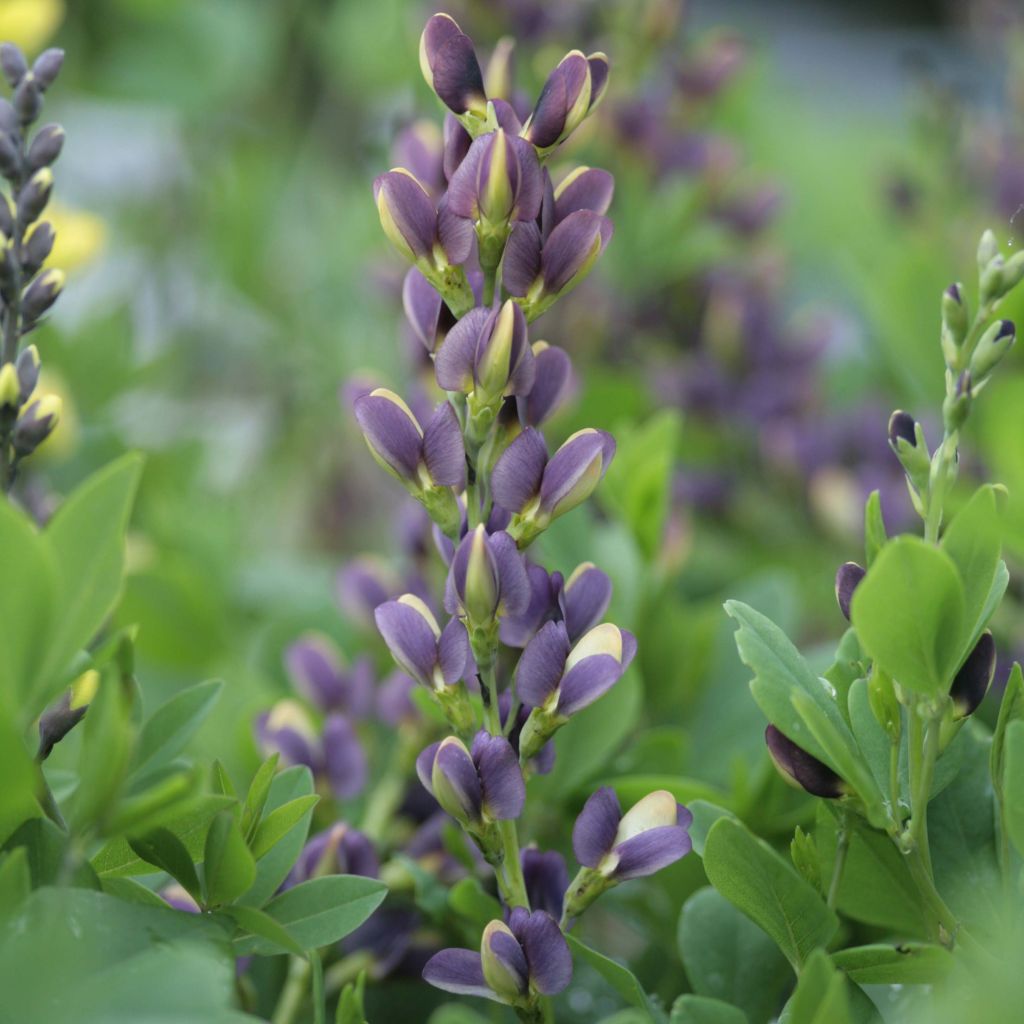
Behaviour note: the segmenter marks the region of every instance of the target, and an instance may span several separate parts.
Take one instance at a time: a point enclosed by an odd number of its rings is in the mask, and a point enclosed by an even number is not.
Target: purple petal
[[[589,496],[606,471],[615,449],[614,440],[606,432],[597,430],[584,430],[570,437],[553,455],[544,470],[540,491],[541,508],[553,517],[569,511]]]
[[[567,55],[552,72],[545,83],[526,129],[526,138],[541,150],[556,145],[563,133],[569,113],[589,79],[589,68],[586,58],[577,51]]]
[[[497,504],[511,513],[520,513],[539,492],[545,473],[545,467],[548,461],[546,448],[542,435],[536,430],[526,429],[513,441],[497,461],[492,474],[492,490],[494,499]]]
[[[376,714],[384,724],[397,728],[405,722],[416,720],[420,714],[411,697],[412,692],[416,685],[413,679],[401,672],[397,671],[392,673],[381,682],[376,694]]]
[[[457,265],[467,262],[472,252],[475,235],[472,222],[457,216],[448,206],[443,198],[438,212],[437,223],[438,238],[450,264]]]
[[[438,659],[438,641],[429,624],[417,610],[400,601],[388,601],[375,610],[375,619],[380,633],[396,661],[403,670],[419,682],[429,687],[433,685],[433,671]]]
[[[542,243],[540,230],[534,221],[520,221],[515,223],[511,231],[503,254],[501,266],[503,285],[510,295],[522,297],[528,293],[541,272],[542,262]]]
[[[477,307],[470,311],[451,328],[435,356],[435,372],[438,385],[443,391],[468,392],[474,387],[474,371],[481,332],[493,314],[485,308]]]
[[[453,685],[468,675],[472,664],[469,640],[465,626],[457,619],[451,619],[442,631],[438,647],[438,658],[442,677],[446,685]]]
[[[612,594],[612,584],[608,575],[590,563],[584,563],[572,574],[563,589],[561,601],[563,615],[569,637],[573,643],[602,619],[609,605]]]
[[[462,218],[475,221],[479,218],[480,184],[481,165],[495,133],[489,133],[474,140],[449,181],[448,195],[448,207],[452,213]]]
[[[376,674],[372,660],[367,656],[361,656],[354,663],[346,681],[346,694],[340,710],[345,710],[358,719],[366,718],[371,712],[374,704],[374,695],[376,683]]]
[[[373,611],[395,593],[395,582],[387,577],[387,570],[370,557],[355,558],[339,570],[336,580],[336,594],[339,606],[349,616],[362,622],[371,623]]]
[[[572,959],[565,939],[555,920],[543,910],[532,912],[522,930],[521,942],[529,968],[531,982],[538,992],[544,995],[554,995],[564,990],[572,978]]]
[[[549,622],[542,627],[525,648],[517,666],[515,674],[516,691],[522,703],[530,707],[539,707],[543,705],[559,685],[570,648],[568,637],[563,623]]]
[[[437,238],[438,218],[433,202],[418,181],[410,174],[396,169],[379,176],[374,181],[374,196],[382,217],[391,221],[416,258],[425,258],[430,256]]]
[[[607,218],[587,210],[577,210],[558,223],[543,247],[541,266],[545,291],[552,294],[560,293],[591,261],[594,254],[602,252],[610,239],[612,231],[611,223]]]
[[[569,716],[590,705],[610,689],[621,677],[624,671],[623,665],[613,656],[606,654],[599,654],[586,658],[571,668],[561,681],[557,710],[560,715]]]
[[[614,849],[619,858],[614,874],[621,881],[649,875],[678,860],[691,851],[692,843],[688,831],[678,825],[649,829],[625,841]]]
[[[810,794],[825,798],[837,798],[843,795],[843,780],[829,767],[794,743],[772,724],[766,728],[765,737],[771,756],[779,769],[791,778]]]
[[[488,538],[488,545],[494,557],[498,575],[500,598],[503,608],[503,614],[521,614],[529,604],[531,592],[523,557],[512,538],[503,531],[499,531]]]
[[[456,115],[472,110],[482,110],[486,100],[483,78],[470,38],[462,32],[456,22],[448,15],[436,14],[427,21],[421,40],[421,58],[430,70],[430,83],[438,96]]]
[[[442,307],[442,300],[439,294],[416,267],[411,267],[403,280],[402,298],[405,315],[415,335],[424,346],[428,352],[433,352],[436,346],[438,325]]]
[[[286,669],[293,684],[299,692],[322,710],[338,708],[342,706],[347,696],[347,682],[340,663],[338,653],[327,638],[314,634],[307,634],[287,649],[285,656]]]
[[[399,132],[392,149],[392,165],[408,168],[433,196],[443,191],[445,183],[442,166],[442,145],[441,134],[433,122],[422,120],[407,126]]]
[[[981,636],[957,673],[952,684],[949,693],[960,717],[972,714],[979,706],[987,693],[994,674],[996,663],[996,648],[991,631],[985,631]]]
[[[592,794],[585,804],[574,825],[572,841],[575,855],[579,863],[587,867],[596,868],[614,846],[618,825],[622,817],[621,807],[613,789],[609,787],[601,787]]]
[[[517,756],[508,740],[501,736],[491,736],[482,730],[475,737],[472,750],[473,759],[476,763],[483,794],[483,805],[486,812],[492,817],[499,820],[517,819],[522,812],[525,801],[525,785]]]
[[[494,106],[497,123],[503,130],[511,136],[516,137],[520,135],[522,130],[522,121],[511,104],[507,100],[500,98],[493,98],[492,102]]]
[[[417,775],[422,785],[428,792],[432,793],[432,775],[434,762],[440,745],[440,740],[425,747],[416,758],[415,766]]]
[[[337,799],[349,799],[359,794],[365,786],[367,778],[367,761],[364,749],[353,727],[345,717],[339,714],[330,714],[325,721],[323,731],[324,766],[332,791]]]
[[[513,218],[517,221],[533,221],[539,216],[543,193],[543,182],[540,164],[534,146],[514,133],[508,137],[517,167],[517,180]]]
[[[315,772],[320,769],[320,754],[313,746],[309,737],[294,727],[276,725],[271,714],[265,713],[256,718],[255,729],[257,744],[263,756],[268,757],[276,752],[287,765],[305,765]]]
[[[449,113],[445,115],[443,133],[444,140],[443,159],[443,166],[445,177],[450,181],[471,147],[472,140],[470,135],[454,115]]]
[[[609,172],[596,168],[586,168],[574,174],[559,186],[556,194],[555,211],[555,222],[559,223],[572,213],[579,210],[588,210],[601,215],[605,214],[610,206],[614,191],[614,178]]]
[[[425,981],[437,988],[451,993],[479,996],[497,1001],[497,997],[487,985],[484,979],[480,954],[470,950],[450,948],[442,950],[433,956],[424,967],[422,974]]]
[[[532,563],[526,563],[526,571],[530,595],[526,608],[519,614],[506,616],[501,621],[501,641],[508,646],[523,648],[542,625],[551,618],[557,608],[556,589],[552,577],[542,567]]]
[[[403,480],[415,480],[422,447],[422,438],[409,413],[390,398],[379,392],[375,392],[357,399],[354,405],[354,413],[367,442],[380,459],[384,462]]]
[[[591,75],[591,96],[588,111],[593,109],[602,99],[607,87],[610,68],[607,56],[602,53],[595,53],[587,56],[588,65]]]
[[[526,396],[520,399],[520,409],[525,423],[535,427],[546,421],[551,416],[563,399],[568,389],[572,371],[570,359],[563,349],[553,346],[548,346],[534,353],[535,377],[534,384]]]
[[[523,949],[515,937],[503,929],[496,928],[492,930],[485,930],[484,938],[487,948],[483,955],[487,958],[488,966],[495,967],[504,975],[502,988],[508,985],[524,996],[529,990],[529,967]]]
[[[443,777],[444,783],[465,817],[473,821],[479,820],[483,801],[482,783],[476,765],[461,743],[442,741],[435,756],[433,767],[433,791],[447,811],[449,807],[438,788]]]
[[[564,857],[555,850],[543,852],[534,848],[524,848],[521,853],[521,862],[524,880],[530,905],[534,911],[544,910],[557,920],[562,914],[564,895],[569,885],[568,869]]]
[[[357,875],[373,878],[379,877],[380,865],[376,850],[371,840],[357,829],[347,827],[338,848],[338,873]]]
[[[455,412],[449,403],[440,403],[424,429],[423,442],[423,458],[428,471],[435,484],[443,486],[453,486],[461,490],[465,481],[466,459],[462,433]]]

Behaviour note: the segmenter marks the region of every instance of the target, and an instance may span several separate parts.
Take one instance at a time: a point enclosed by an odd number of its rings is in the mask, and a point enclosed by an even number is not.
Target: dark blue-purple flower
[[[542,851],[534,847],[526,847],[521,852],[521,863],[524,880],[531,909],[548,912],[556,921],[561,918],[565,893],[569,886],[569,876],[565,858],[556,851]]]
[[[308,839],[282,887],[286,889],[315,877],[334,874],[358,875],[374,878],[378,877],[380,868],[379,859],[373,844],[367,836],[342,821]]]
[[[472,41],[449,15],[438,13],[429,19],[421,36],[420,45],[420,64],[425,80],[445,105],[456,115],[471,113],[481,117],[485,115],[487,101],[482,74],[474,49]]]
[[[465,677],[470,664],[470,648],[465,626],[458,619],[451,619],[442,631],[428,606],[418,597],[407,593],[397,600],[387,602],[376,609],[375,618],[380,632],[399,667],[413,679],[435,692],[453,686]]]
[[[306,633],[285,651],[285,665],[291,682],[302,695],[323,711],[340,711],[360,719],[369,714],[373,701],[374,677],[372,664],[368,658],[360,658],[350,667],[346,666],[341,652],[330,638],[322,634]]]
[[[511,537],[502,530],[488,535],[485,525],[481,524],[468,533],[460,543],[451,562],[445,592],[445,609],[449,614],[462,616],[467,622],[483,625],[508,614],[520,614],[526,609],[530,594],[523,557]]]
[[[846,789],[843,779],[829,767],[793,742],[773,725],[768,725],[765,732],[765,740],[772,759],[783,776],[813,795],[825,798],[834,799],[844,796]]]
[[[453,214],[471,221],[492,225],[501,225],[516,221],[534,221],[540,212],[543,190],[541,169],[535,148],[526,141],[499,128],[475,139],[449,182],[448,207]]]

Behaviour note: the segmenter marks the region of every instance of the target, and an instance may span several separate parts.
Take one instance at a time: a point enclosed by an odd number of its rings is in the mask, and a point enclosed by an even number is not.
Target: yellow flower
[[[55,233],[55,245],[46,264],[71,272],[92,261],[104,245],[107,231],[104,221],[93,215],[51,202],[45,215],[53,226]]]
[[[40,51],[62,22],[65,11],[63,0],[0,0],[0,39],[14,43],[24,50],[29,57]]]

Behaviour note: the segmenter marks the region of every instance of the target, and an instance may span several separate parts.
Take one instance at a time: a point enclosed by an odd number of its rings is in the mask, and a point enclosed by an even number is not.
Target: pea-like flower
[[[609,787],[601,787],[587,800],[574,826],[572,839],[574,852],[582,868],[567,892],[565,914],[567,919],[579,916],[603,891],[624,881],[653,874],[685,856],[693,847],[689,831],[693,815],[667,791],[659,790],[646,795],[624,814],[614,790]]]
[[[986,630],[981,636],[957,673],[950,689],[949,694],[953,702],[955,718],[961,719],[970,716],[980,705],[989,689],[996,668],[996,652],[995,643],[991,632]]]
[[[501,127],[473,141],[465,157],[450,180],[448,194],[448,206],[452,213],[476,223],[503,225],[513,221],[533,221],[540,212],[543,193],[543,179],[535,148],[524,140],[508,133]]]
[[[456,115],[472,114],[482,119],[486,114],[487,98],[484,87],[483,77],[471,39],[460,28],[456,21],[448,15],[438,13],[429,19],[421,36],[420,45],[420,66],[426,82],[448,108]]]
[[[373,613],[378,606],[400,593],[403,589],[391,567],[381,559],[368,555],[356,557],[341,567],[336,575],[335,593],[337,602],[346,617],[368,626],[373,625]]]
[[[570,135],[601,100],[607,87],[609,64],[605,54],[597,53],[587,56],[574,49],[562,59],[546,80],[536,105],[523,130],[524,136],[542,152],[549,151]]]
[[[486,838],[487,831],[496,821],[518,819],[525,802],[525,785],[517,757],[508,740],[502,736],[493,736],[481,729],[476,735],[469,750],[457,737],[449,737],[424,749],[416,760],[417,773],[424,786],[436,799],[443,809],[477,837]]]
[[[572,976],[572,959],[565,939],[553,918],[542,910],[530,911],[516,906],[510,911],[507,923],[494,919],[484,929],[480,953],[464,949],[445,949],[434,955],[423,970],[424,980],[447,992],[478,996],[523,1008],[533,1006],[540,996],[554,995],[567,988]]]
[[[812,795],[832,799],[841,798],[847,791],[844,780],[828,766],[796,744],[773,725],[768,725],[765,732],[765,739],[772,759],[782,775]]]
[[[443,390],[470,394],[470,412],[481,417],[486,409],[489,414],[482,426],[490,427],[502,396],[527,395],[535,384],[534,355],[528,341],[526,321],[521,307],[509,299],[499,309],[493,310],[478,307],[466,314],[448,333],[435,358],[435,371],[438,384]]]
[[[836,573],[835,588],[837,602],[844,617],[849,621],[851,616],[850,611],[853,594],[856,588],[866,575],[866,570],[857,563],[853,562],[847,562],[840,566]]]
[[[264,757],[278,754],[283,762],[292,765],[304,765],[310,768],[316,778],[325,780],[336,799],[349,799],[359,794],[365,786],[367,775],[367,759],[362,744],[351,723],[344,715],[334,713],[327,716],[319,734],[306,710],[295,700],[278,701],[270,711],[259,716],[255,725],[256,739]]]
[[[358,718],[366,717],[370,713],[373,703],[374,679],[372,664],[368,658],[360,658],[350,668],[346,665],[342,653],[329,637],[316,633],[307,633],[289,647],[285,653],[285,665],[292,683],[303,696],[323,711],[340,711]]]
[[[373,457],[385,470],[401,482],[445,533],[451,533],[457,529],[461,517],[452,487],[462,488],[465,478],[465,451],[461,429],[453,409],[446,403],[440,404],[424,427],[401,398],[389,389],[379,388],[356,399],[354,406],[355,415]]]
[[[526,546],[555,519],[575,508],[591,495],[602,478],[615,453],[615,442],[611,435],[602,430],[587,428],[572,434],[549,459],[542,435],[534,429],[524,430],[509,446],[495,464],[492,476],[492,490],[496,504],[513,515],[508,531],[521,546]]]
[[[358,875],[373,878],[379,877],[380,864],[377,853],[371,840],[363,833],[343,822],[339,822],[308,840],[281,888],[286,889],[313,878],[331,874]]]
[[[558,728],[574,714],[593,703],[616,683],[628,667],[636,653],[636,640],[632,634],[610,623],[604,623],[588,631],[575,645],[571,644],[564,623],[550,622],[540,629],[524,650],[516,670],[515,679],[516,692],[523,704],[533,709],[520,737],[520,756],[524,759],[533,756]]]
[[[564,897],[570,882],[565,858],[557,851],[542,851],[534,847],[526,847],[521,852],[521,864],[524,881],[530,906],[534,910],[544,910],[556,920],[560,919],[563,909]]]

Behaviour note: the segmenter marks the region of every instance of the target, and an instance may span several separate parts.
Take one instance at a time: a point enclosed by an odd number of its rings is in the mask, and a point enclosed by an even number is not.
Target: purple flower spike
[[[445,593],[445,609],[451,614],[464,616],[468,622],[482,625],[509,614],[521,614],[527,607],[530,597],[529,584],[522,556],[511,538],[503,530],[488,536],[485,526],[481,524],[467,534],[458,547],[451,562]]]
[[[516,691],[524,704],[564,720],[595,701],[614,685],[629,666],[636,652],[636,641],[632,634],[610,623],[605,623],[590,630],[572,648],[564,623],[551,622],[541,628],[525,649],[516,670]]]
[[[286,889],[315,877],[333,874],[359,875],[372,878],[379,877],[379,859],[372,843],[364,834],[344,823],[340,822],[310,838],[304,847],[282,887]]]
[[[536,151],[529,143],[500,128],[476,139],[450,180],[447,205],[454,214],[472,221],[498,225],[516,221],[535,221],[540,211],[542,192],[542,174]]]
[[[610,206],[614,192],[614,177],[608,172],[598,168],[580,167],[569,174],[554,191],[553,196],[555,203],[554,216],[556,225],[561,222],[576,211],[585,210],[604,216]]]
[[[525,785],[516,755],[507,739],[479,731],[470,750],[454,736],[425,748],[416,761],[417,773],[425,788],[432,793],[442,808],[471,830],[478,831],[498,820],[513,820],[521,814],[525,800]]]
[[[795,744],[772,724],[766,727],[765,737],[769,752],[776,766],[784,776],[812,795],[833,799],[843,796],[846,790],[844,780],[829,767]]]
[[[981,636],[957,673],[949,692],[954,704],[957,718],[963,718],[969,716],[979,707],[989,688],[994,674],[996,663],[996,652],[994,640],[990,631],[985,631]]]
[[[475,995],[518,1006],[529,1005],[538,995],[554,995],[567,988],[572,976],[572,960],[566,941],[554,919],[543,911],[530,911],[517,907],[510,912],[507,922],[492,920],[483,931],[480,953],[461,949],[445,949],[436,954],[426,965],[423,972],[424,979],[437,988],[453,993]]]
[[[569,885],[569,875],[564,857],[556,851],[541,851],[533,847],[523,849],[521,853],[521,863],[529,902],[532,909],[545,911],[556,920],[561,918],[565,893]]]
[[[482,117],[486,112],[487,99],[481,70],[470,38],[462,32],[455,20],[446,14],[435,14],[428,21],[421,36],[420,47],[420,64],[424,78],[445,105],[456,115],[472,113]]]
[[[535,382],[534,354],[528,343],[526,319],[520,306],[508,299],[500,309],[491,311],[479,307],[470,311],[451,329],[436,354],[435,368],[438,385],[444,390],[478,394],[486,404],[506,395],[524,395],[529,393]]]
[[[538,427],[554,414],[565,399],[571,382],[572,370],[570,359],[563,349],[538,341],[533,346],[535,370],[535,381],[528,394],[518,400],[520,414],[526,425]]]
[[[448,403],[440,403],[425,427],[421,427],[414,414],[399,396],[387,389],[379,388],[366,395],[359,396],[354,405],[355,415],[371,453],[377,462],[415,494],[432,487],[463,487],[465,471],[465,452],[461,433],[456,416]]]
[[[573,832],[573,848],[579,862],[611,881],[618,882],[649,875],[680,859],[690,851],[692,845],[688,830],[693,816],[667,791],[654,791],[643,798],[624,816],[617,798],[611,787],[601,787],[589,798],[576,821]]]
[[[524,136],[542,152],[550,150],[575,130],[585,117],[591,105],[592,83],[591,69],[587,59],[580,51],[574,50],[567,54],[550,74],[542,89],[536,105],[523,131]]]
[[[465,626],[457,620],[450,621],[442,632],[431,611],[421,599],[410,593],[396,600],[387,602],[376,609],[375,616],[378,628],[398,666],[408,675],[426,687],[437,692],[454,685],[466,676],[470,660],[470,648]]]
[[[576,568],[565,583],[560,596],[561,609],[569,639],[574,642],[598,623],[604,616],[611,601],[612,585],[610,578],[592,563],[586,562]]]
[[[851,604],[854,592],[856,588],[866,575],[866,570],[855,562],[847,562],[840,567],[836,574],[835,587],[837,602],[844,617],[849,621]]]
[[[322,739],[324,772],[334,795],[339,800],[350,799],[361,793],[366,784],[368,771],[366,754],[361,742],[349,720],[339,713],[328,715],[324,723]]]

